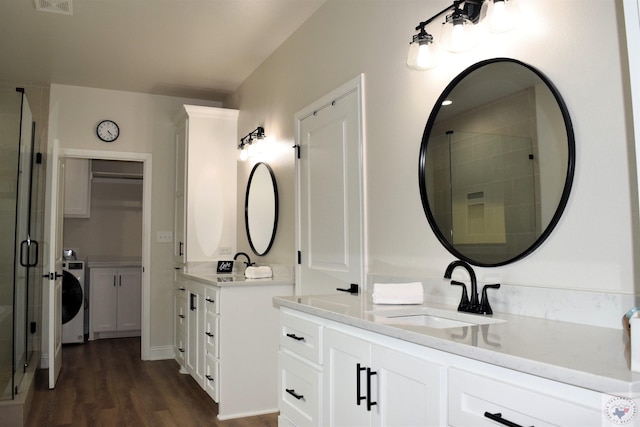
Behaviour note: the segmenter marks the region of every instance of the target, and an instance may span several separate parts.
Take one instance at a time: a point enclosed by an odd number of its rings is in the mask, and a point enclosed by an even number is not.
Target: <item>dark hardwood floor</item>
[[[47,384],[47,370],[40,370],[37,374],[34,399],[27,420],[27,426],[184,426],[219,426],[232,427],[277,426],[277,415],[273,414],[225,421],[216,420],[217,406],[189,375],[179,374],[177,364],[174,360],[154,361],[140,361],[140,338],[122,338],[97,340],[78,345],[63,346],[63,367],[55,389],[49,390]]]

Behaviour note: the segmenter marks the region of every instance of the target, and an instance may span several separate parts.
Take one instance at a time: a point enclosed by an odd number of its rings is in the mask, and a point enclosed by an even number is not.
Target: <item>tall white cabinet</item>
[[[237,124],[238,110],[188,105],[184,105],[176,118],[177,129],[176,140],[176,174],[174,200],[175,213],[174,237],[174,260],[179,263],[202,261],[212,261],[234,253],[236,246],[236,188]]]

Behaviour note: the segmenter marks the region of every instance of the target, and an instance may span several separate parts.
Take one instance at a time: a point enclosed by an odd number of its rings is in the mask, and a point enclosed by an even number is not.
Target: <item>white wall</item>
[[[172,345],[173,318],[169,313],[173,312],[173,297],[172,293],[173,279],[173,247],[171,243],[156,243],[155,238],[157,231],[173,231],[173,211],[175,144],[175,126],[173,121],[182,104],[220,106],[219,102],[197,100],[54,84],[50,93],[50,120],[55,120],[50,127],[49,141],[58,140],[60,148],[112,152],[123,152],[151,154],[153,164],[152,173],[150,265],[150,321],[149,342],[152,349]],[[107,118],[114,120],[119,124],[121,133],[116,142],[109,144],[99,141],[95,134],[95,127],[99,121]]]
[[[367,224],[368,274],[439,278],[453,257],[442,247],[430,229],[421,205],[418,187],[418,153],[425,124],[435,100],[452,78],[474,62],[493,57],[514,57],[539,69],[554,82],[567,104],[575,128],[577,160],[574,185],[565,213],[550,238],[530,256],[509,266],[477,270],[479,279],[518,285],[590,290],[630,294],[635,293],[634,253],[638,246],[637,217],[632,214],[632,201],[637,199],[633,140],[625,125],[632,120],[625,96],[628,74],[620,55],[626,55],[621,3],[611,0],[519,0],[525,16],[520,30],[502,35],[488,35],[473,52],[445,58],[446,63],[434,71],[410,72],[404,65],[409,41],[417,24],[447,6],[450,1],[381,0],[330,0],[245,81],[229,100],[230,106],[240,109],[239,134],[245,134],[260,124],[279,147],[267,160],[273,167],[281,192],[278,234],[272,251],[258,262],[295,263],[294,202],[293,116],[299,110],[360,73],[365,72]],[[243,191],[252,164],[239,164],[239,212],[243,212]],[[238,221],[239,250],[248,249],[244,232],[244,221]],[[437,35],[437,22],[431,29]]]

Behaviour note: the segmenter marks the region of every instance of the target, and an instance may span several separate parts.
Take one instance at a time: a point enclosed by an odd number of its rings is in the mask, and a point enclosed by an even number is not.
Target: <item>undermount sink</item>
[[[437,329],[442,329],[499,323],[503,323],[504,320],[478,315],[470,314],[427,307],[408,307],[404,308],[391,307],[378,309],[367,312],[373,315],[376,322],[391,325],[422,326]]]

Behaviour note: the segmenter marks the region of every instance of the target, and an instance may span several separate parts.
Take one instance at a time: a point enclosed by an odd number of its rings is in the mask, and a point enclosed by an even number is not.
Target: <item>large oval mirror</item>
[[[252,250],[255,254],[261,256],[266,254],[270,249],[274,240],[277,226],[278,216],[278,194],[276,181],[271,167],[265,163],[256,163],[250,174],[247,186],[245,202],[245,220],[247,236]]]
[[[519,260],[533,251],[547,238],[557,223],[565,207],[573,180],[575,157],[574,134],[567,108],[558,91],[544,75],[533,67],[513,59],[498,58],[477,63],[463,72],[450,83],[438,99],[428,119],[421,145],[419,164],[419,183],[422,202],[429,224],[440,241],[454,256],[479,266],[498,266]]]

